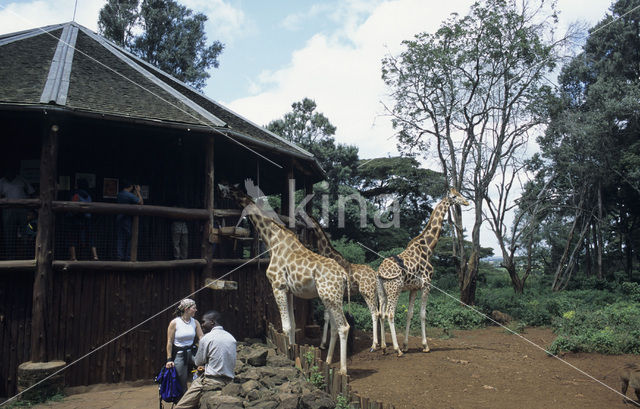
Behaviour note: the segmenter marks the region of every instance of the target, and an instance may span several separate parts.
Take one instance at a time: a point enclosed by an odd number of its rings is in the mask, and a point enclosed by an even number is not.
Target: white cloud
[[[73,20],[75,0],[71,0],[45,1],[39,0],[28,2],[14,2],[4,5],[0,5],[0,33],[9,33],[49,25],[57,24],[67,22]],[[94,31],[97,31],[97,25],[98,13],[100,9],[105,4],[105,0],[88,0],[86,1],[78,2],[75,21],[84,26]]]
[[[258,123],[265,124],[289,111],[291,103],[308,96],[317,102],[319,111],[324,113],[337,128],[336,138],[338,142],[352,144],[358,146],[361,158],[385,156],[396,151],[390,119],[384,115],[380,101],[386,98],[387,91],[381,77],[381,60],[385,55],[400,53],[402,41],[422,31],[434,32],[453,11],[463,15],[468,12],[471,1],[457,0],[436,4],[419,0],[399,0],[376,3],[354,0],[333,13],[332,17],[342,22],[341,26],[333,33],[326,35],[317,34],[308,41],[303,48],[292,53],[290,62],[278,70],[262,73],[254,81],[263,92],[229,102],[231,108]],[[602,0],[585,8],[584,2],[572,0],[561,0],[558,8],[572,10],[561,15],[561,25],[566,27],[569,21],[579,18],[593,23],[599,20],[604,13],[609,1]],[[497,247],[492,233],[485,228],[481,234],[483,245]],[[288,16],[292,27],[301,22],[305,15]],[[472,226],[473,211],[465,211],[465,226]],[[362,13],[370,13],[366,19],[361,19]],[[370,10],[371,4],[376,4],[375,9]]]
[[[467,1],[455,0],[442,9],[427,6],[425,1],[417,0],[402,0],[379,4],[367,18],[354,25],[360,16],[371,9],[371,2],[353,1],[349,3],[350,9],[345,8],[335,12],[343,23],[336,32],[329,35],[318,34],[312,37],[303,48],[294,52],[288,65],[276,71],[262,73],[254,82],[262,85],[262,93],[230,102],[231,108],[256,121],[263,124],[281,116],[290,109],[290,104],[307,96],[318,102],[318,110],[324,113],[338,128],[336,138],[339,142],[353,144],[359,147],[361,157],[384,156],[395,151],[395,141],[389,138],[393,133],[389,119],[381,116],[383,110],[380,102],[387,92],[380,76],[381,60],[387,53],[398,53],[401,41],[421,31],[434,30],[447,15],[457,7],[463,11],[467,6]]]
[[[229,3],[223,0],[179,0],[179,3],[195,11],[205,14],[209,18],[205,24],[207,35],[209,41],[218,40],[226,44],[233,44],[234,39],[239,37],[248,35],[255,30],[255,25],[246,16],[242,10],[233,6]]]

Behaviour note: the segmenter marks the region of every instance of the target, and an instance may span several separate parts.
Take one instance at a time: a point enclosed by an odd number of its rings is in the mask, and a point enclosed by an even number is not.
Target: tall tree
[[[291,111],[284,114],[283,118],[271,121],[266,128],[296,144],[313,154],[327,174],[327,180],[329,184],[329,193],[334,196],[338,194],[338,189],[341,184],[353,186],[353,179],[356,172],[358,156],[358,149],[354,146],[343,144],[336,144],[334,136],[336,128],[324,114],[317,111],[317,105],[315,101],[305,97],[302,101],[293,102]]]
[[[586,265],[595,265],[598,276],[602,278],[616,268],[624,268],[630,278],[633,270],[633,255],[640,246],[640,213],[637,204],[640,199],[640,181],[638,169],[640,162],[640,53],[640,0],[619,0],[611,6],[611,12],[591,30],[582,52],[564,67],[559,78],[560,89],[550,104],[551,122],[544,136],[539,140],[543,159],[540,169],[548,174],[552,173],[564,176],[553,180],[551,189],[566,200],[559,203],[570,228],[561,258],[554,259],[554,290],[565,288],[583,250],[588,258]],[[608,257],[612,262],[605,262],[603,257]]]
[[[98,24],[101,34],[123,46],[150,63],[180,80],[202,90],[209,75],[207,69],[220,66],[218,58],[225,47],[221,42],[215,41],[210,45],[205,44],[207,40],[204,29],[204,24],[207,20],[206,15],[194,12],[174,0],[143,0],[141,4],[136,0],[109,0],[100,12]],[[143,32],[135,36],[130,35],[136,26]]]
[[[553,5],[548,9],[510,0],[486,0],[473,5],[467,17],[451,16],[434,34],[422,33],[403,43],[405,50],[398,56],[383,58],[382,76],[396,103],[387,110],[392,116],[400,147],[403,152],[421,152],[429,158],[433,151],[449,183],[470,198],[475,207],[474,222],[471,232],[472,246],[469,256],[464,253],[461,208],[452,208],[457,238],[456,254],[459,258],[459,282],[462,302],[474,304],[480,249],[480,229],[484,219],[483,204],[489,196],[489,188],[501,166],[507,166],[521,154],[530,132],[541,123],[540,106],[547,96],[548,88],[542,85],[543,76],[554,67],[562,41],[548,41],[557,21]]]
[[[98,25],[99,31],[103,36],[110,39],[122,47],[126,48],[130,48],[132,35],[132,31],[138,19],[138,12],[139,0],[108,0],[99,13]]]

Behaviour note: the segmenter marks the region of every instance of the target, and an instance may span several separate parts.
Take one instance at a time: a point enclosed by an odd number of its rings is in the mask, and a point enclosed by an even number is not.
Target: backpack
[[[178,379],[175,367],[167,368],[163,366],[159,373],[155,378],[155,382],[159,384],[159,389],[160,407],[162,407],[162,401],[173,403],[177,403],[184,393]]]

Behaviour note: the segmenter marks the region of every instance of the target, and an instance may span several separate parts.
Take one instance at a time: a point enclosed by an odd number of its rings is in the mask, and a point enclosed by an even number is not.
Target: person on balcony
[[[7,258],[16,251],[18,237],[26,222],[27,212],[27,208],[3,208],[2,213],[3,241],[4,253]],[[18,167],[14,165],[8,168],[3,178],[0,178],[0,199],[25,199],[31,197],[35,194],[35,190],[28,181],[25,180],[17,171]]]
[[[117,243],[117,256],[119,261],[129,261],[131,257],[131,245],[132,223],[132,216],[130,215],[119,214],[116,219]],[[122,204],[137,204],[142,205],[144,201],[141,194],[140,186],[127,181],[123,181],[123,189],[117,194],[117,203]]]
[[[92,213],[74,213],[69,216],[69,222],[71,233],[71,241],[69,251],[71,260],[77,260],[76,248],[83,244],[89,244],[93,261],[98,259],[95,243],[95,238],[93,232]],[[77,187],[72,196],[71,200],[75,202],[82,202],[89,203],[93,201],[88,191],[89,189],[89,184],[86,179],[79,179],[77,182]]]

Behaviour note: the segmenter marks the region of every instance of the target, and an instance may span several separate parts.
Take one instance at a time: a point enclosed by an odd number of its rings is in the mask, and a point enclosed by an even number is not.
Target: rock
[[[261,388],[261,384],[258,381],[254,380],[250,380],[240,385],[243,394],[245,395],[249,392],[253,390],[258,390]]]
[[[246,362],[250,365],[257,367],[264,367],[267,363],[268,350],[266,348],[264,349],[256,350],[249,355]]]
[[[500,324],[507,324],[513,320],[513,319],[510,315],[497,310],[493,310],[495,311],[492,311],[491,316],[492,319]]]
[[[315,390],[315,391],[305,394],[301,397],[299,407],[302,409],[334,409],[337,403],[332,399],[330,395],[324,392],[319,390]]]
[[[272,400],[268,400],[266,401],[257,401],[245,406],[246,408],[259,409],[274,409],[278,406],[278,402]]]
[[[221,393],[222,395],[233,396],[237,396],[241,394],[242,393],[242,389],[240,384],[234,383],[229,383],[222,388]]]
[[[297,409],[299,402],[299,396],[295,394],[289,394],[280,394],[276,396],[276,399],[279,403],[277,407],[279,409]]]
[[[199,409],[240,409],[244,407],[242,399],[237,397],[220,395],[218,390],[214,392],[205,392],[201,398]]]
[[[267,365],[275,367],[290,367],[294,366],[294,362],[285,357],[281,355],[275,355],[273,356],[268,357],[267,361]]]

